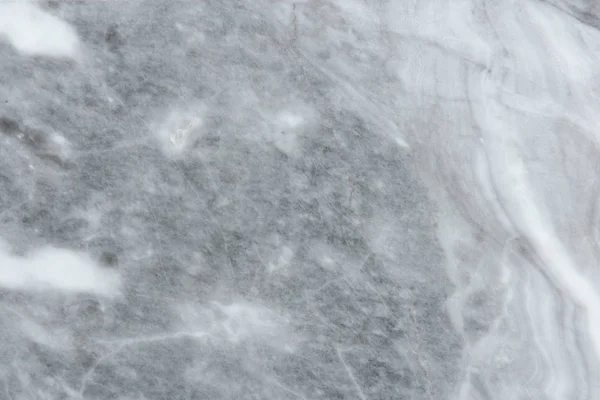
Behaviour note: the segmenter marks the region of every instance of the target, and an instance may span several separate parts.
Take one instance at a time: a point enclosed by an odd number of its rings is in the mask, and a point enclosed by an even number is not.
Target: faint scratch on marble
[[[338,357],[340,361],[344,366],[358,393],[361,400],[367,400],[367,398],[364,394],[360,386],[354,376],[354,375],[349,367],[343,358],[342,353],[338,346],[334,346]]]

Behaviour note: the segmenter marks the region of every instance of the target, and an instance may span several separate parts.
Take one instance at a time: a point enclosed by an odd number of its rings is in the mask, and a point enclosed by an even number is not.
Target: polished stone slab
[[[597,266],[597,72],[600,38],[595,10],[579,3],[311,0],[232,1],[86,0],[17,2],[2,0],[0,10],[0,399],[592,399],[600,397],[600,301]]]

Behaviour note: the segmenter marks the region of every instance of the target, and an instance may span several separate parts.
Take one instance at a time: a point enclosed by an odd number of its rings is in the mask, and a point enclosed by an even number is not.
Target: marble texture
[[[0,0],[0,400],[48,399],[297,399],[600,400],[600,241],[599,222],[600,6],[585,0],[372,0],[42,0],[34,1]]]

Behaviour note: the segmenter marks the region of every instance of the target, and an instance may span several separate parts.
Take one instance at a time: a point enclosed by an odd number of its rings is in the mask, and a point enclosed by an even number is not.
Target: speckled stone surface
[[[99,0],[21,2],[0,0],[0,399],[170,399],[355,399],[359,400],[600,399],[600,299],[597,268],[598,82],[600,36],[593,6],[532,1],[445,1],[273,0],[269,1]]]

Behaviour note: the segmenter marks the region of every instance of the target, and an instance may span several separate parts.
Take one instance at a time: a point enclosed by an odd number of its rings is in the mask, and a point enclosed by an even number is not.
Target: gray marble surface
[[[48,399],[265,399],[600,400],[599,145],[600,117],[600,7],[592,1],[351,0],[0,0],[0,400]]]

